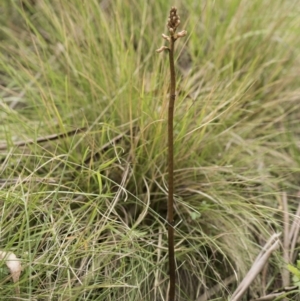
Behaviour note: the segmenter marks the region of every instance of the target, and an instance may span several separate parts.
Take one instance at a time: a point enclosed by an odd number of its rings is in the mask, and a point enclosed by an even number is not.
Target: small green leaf
[[[194,211],[190,213],[190,215],[192,219],[192,220],[196,220],[196,219],[201,217],[201,213]]]
[[[297,276],[293,275],[292,280],[293,280],[293,284],[297,286],[298,286],[299,290],[300,288],[300,280]]]
[[[300,270],[297,268],[289,264],[288,265],[287,267],[288,269],[292,274],[300,279]]]
[[[300,288],[300,270],[297,268],[289,264],[288,265],[287,267],[288,269],[293,275],[292,279],[294,284],[294,285],[298,286],[299,290]],[[298,268],[298,264],[299,264],[297,260],[297,266]]]
[[[297,260],[297,267],[300,271],[300,260]]]

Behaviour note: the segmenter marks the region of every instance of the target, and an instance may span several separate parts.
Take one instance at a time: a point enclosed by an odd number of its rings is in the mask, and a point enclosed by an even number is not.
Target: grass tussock
[[[22,300],[166,300],[168,284],[166,202],[167,196],[166,123],[169,81],[166,55],[157,55],[155,51],[161,44],[161,33],[165,31],[165,22],[171,3],[159,0],[152,4],[142,1],[72,1],[25,0],[21,1],[3,1],[0,16],[0,121],[1,158],[0,173],[0,248],[11,251],[22,259],[23,271],[19,282]],[[298,73],[300,40],[297,27],[300,22],[299,9],[294,1],[244,0],[207,1],[202,4],[191,0],[177,6],[189,36],[178,41],[176,63],[178,83],[175,117],[175,230],[178,300],[199,300],[206,290],[220,284],[214,300],[226,300],[249,268],[264,243],[273,233],[282,231],[282,193],[287,192],[291,221],[298,205],[299,175],[299,132],[298,128],[300,84]],[[272,258],[268,271],[255,281],[248,294],[253,297],[278,287],[278,278],[283,262],[280,249]],[[8,299],[15,292],[4,265],[0,265],[1,296]],[[57,139],[38,142],[45,136],[76,131]],[[17,148],[17,142],[32,140]]]

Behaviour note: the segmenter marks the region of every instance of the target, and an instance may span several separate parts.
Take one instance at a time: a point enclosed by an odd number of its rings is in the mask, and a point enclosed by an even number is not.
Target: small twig
[[[261,297],[257,299],[253,299],[252,301],[269,301],[274,300],[279,297],[283,295],[284,294],[286,293],[284,292],[280,292],[282,293],[274,293]]]
[[[287,287],[280,291],[276,291],[269,294],[265,296],[261,297],[257,299],[253,299],[250,301],[263,301],[280,300],[276,298],[283,296],[282,297],[288,294],[289,293],[293,293],[298,291],[298,286],[294,286],[290,287]]]
[[[64,138],[70,136],[75,135],[82,132],[86,130],[86,129],[84,126],[83,128],[79,128],[65,133],[55,134],[42,137],[35,139],[28,139],[30,140],[16,142],[11,145],[14,147],[20,147],[30,145],[36,143],[41,143],[49,141],[57,140],[61,138]],[[0,150],[7,150],[10,146],[7,144],[0,144]]]

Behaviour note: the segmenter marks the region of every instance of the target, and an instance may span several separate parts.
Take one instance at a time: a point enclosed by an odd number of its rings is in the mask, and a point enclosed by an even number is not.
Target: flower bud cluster
[[[180,18],[178,14],[177,16],[177,9],[174,7],[172,7],[170,11],[170,15],[168,19],[167,26],[171,35],[175,33],[176,30],[180,23]]]
[[[171,36],[168,36],[164,34],[162,34],[163,39],[168,40],[166,41],[171,42],[171,38],[173,43],[174,42],[179,38],[184,37],[187,33],[187,31],[183,30],[177,33],[175,33],[177,28],[180,24],[180,18],[178,14],[177,16],[177,8],[173,7],[172,7],[170,11],[170,16],[169,14],[167,25],[170,35]],[[163,52],[165,50],[170,50],[168,47],[164,46],[163,46],[155,51],[159,52]]]

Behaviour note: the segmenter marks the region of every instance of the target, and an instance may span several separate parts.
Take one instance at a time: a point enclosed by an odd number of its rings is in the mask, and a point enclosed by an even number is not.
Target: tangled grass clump
[[[0,141],[0,209],[0,249],[12,252],[21,258],[23,270],[19,283],[21,299],[33,300],[167,300],[169,281],[167,257],[167,223],[168,168],[166,158],[168,96],[172,95],[164,55],[154,55],[161,41],[158,35],[170,4],[161,0],[151,3],[136,1],[33,1],[18,1],[5,1],[1,8],[0,55]],[[299,179],[299,131],[297,125],[299,117],[299,51],[300,39],[295,25],[300,23],[298,9],[293,1],[244,0],[208,1],[202,6],[190,0],[183,5],[177,5],[189,34],[176,42],[178,56],[174,57],[177,79],[174,125],[174,229],[177,288],[177,300],[209,300],[208,292],[216,300],[226,300],[247,272],[264,244],[274,232],[281,232],[283,228],[283,192],[287,195],[289,223],[297,218]],[[282,249],[278,249],[265,269],[249,288],[249,297],[254,298],[283,285],[278,279],[284,266]],[[14,285],[4,267],[0,265],[1,296],[9,299],[14,293]]]

